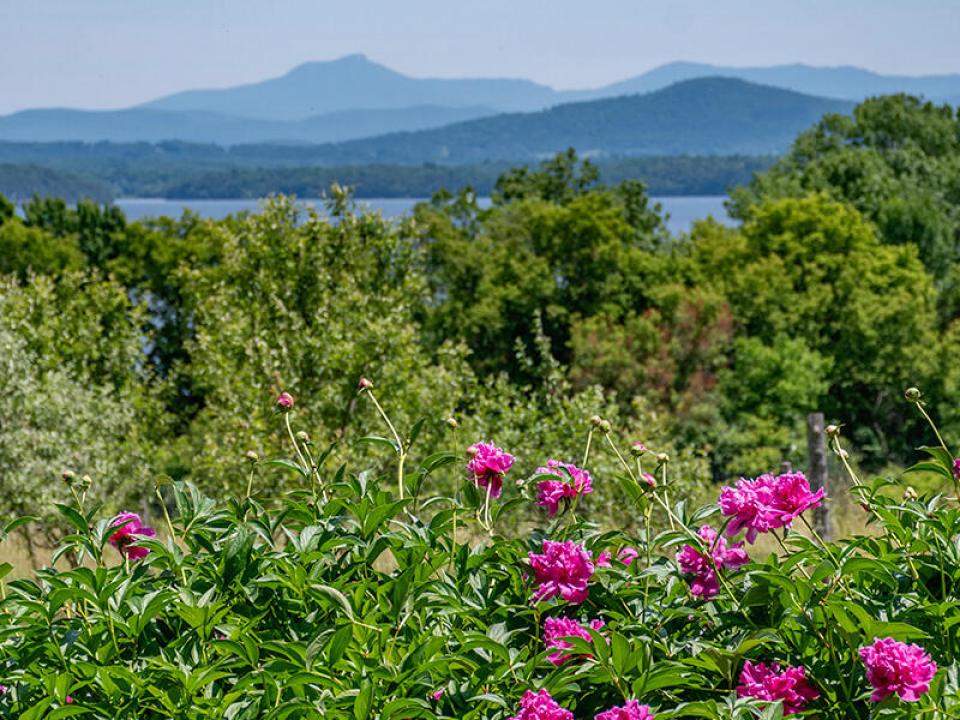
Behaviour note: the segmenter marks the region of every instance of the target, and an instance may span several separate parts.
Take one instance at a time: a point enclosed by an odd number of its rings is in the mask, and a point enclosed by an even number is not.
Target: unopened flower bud
[[[458,421],[453,417],[448,417],[445,422],[452,429],[458,429],[459,425]]]
[[[276,398],[276,404],[281,408],[286,410],[291,409],[295,405],[295,401],[292,395],[287,392],[283,392]]]
[[[903,494],[904,500],[914,500],[918,499],[918,494],[916,489],[911,486],[907,486],[905,489]]]
[[[257,452],[253,450],[248,450],[245,454],[246,459],[252,463],[257,463],[259,460],[259,456]]]
[[[63,480],[68,486],[72,486],[75,480],[76,476],[74,472],[70,470],[64,470],[61,476]]]
[[[663,464],[668,463],[670,459],[668,454],[661,452],[656,455],[656,459],[659,464]]]
[[[909,387],[905,392],[905,398],[910,402],[919,402],[921,398],[921,392],[918,388],[914,387]]]
[[[634,442],[631,446],[631,453],[636,457],[641,457],[649,451],[645,444],[641,442]]]
[[[598,427],[604,433],[610,433],[612,428],[610,422],[606,420],[602,420]]]
[[[479,449],[476,445],[472,445],[466,448],[465,454],[469,457],[477,456]]]
[[[839,436],[840,432],[839,426],[834,424],[830,424],[825,427],[824,432],[828,437],[835,437]]]
[[[83,491],[87,490],[91,487],[92,483],[92,479],[90,475],[84,474],[80,479],[78,485]]]
[[[590,424],[596,427],[600,427],[603,421],[599,415],[592,415],[589,420]]]
[[[296,434],[296,438],[301,442],[305,443],[309,443],[310,439],[308,434],[304,431],[298,431]]]
[[[365,377],[361,377],[358,383],[358,392],[362,393],[363,392],[373,387],[373,382]]]
[[[841,448],[838,453],[841,458],[846,459],[850,456],[849,455],[846,449]]]

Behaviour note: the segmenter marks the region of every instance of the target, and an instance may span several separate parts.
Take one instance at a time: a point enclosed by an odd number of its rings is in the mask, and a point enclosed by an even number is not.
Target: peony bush
[[[668,720],[672,718],[960,718],[960,510],[954,493],[920,497],[887,478],[864,484],[850,465],[839,427],[828,427],[830,446],[849,472],[850,492],[868,523],[868,532],[828,543],[808,523],[809,510],[833,500],[798,472],[741,479],[720,490],[716,502],[693,510],[676,494],[668,457],[618,433],[600,417],[585,423],[582,456],[573,461],[515,456],[494,437],[476,441],[458,454],[455,420],[450,447],[420,451],[417,426],[398,428],[369,380],[361,380],[358,400],[371,404],[384,427],[362,440],[394,458],[386,475],[330,463],[334,449],[317,447],[297,427],[297,414],[311,399],[283,391],[275,400],[276,426],[288,439],[289,457],[265,459],[249,452],[246,492],[219,505],[189,484],[157,481],[157,523],[132,512],[107,515],[83,484],[71,485],[75,502],[55,507],[66,534],[51,566],[0,585],[0,717],[121,719],[452,718],[471,720]],[[605,482],[616,487],[641,529],[630,534],[589,521],[576,511],[583,497]],[[934,426],[938,443],[915,468],[956,489],[955,458]],[[452,471],[460,479],[454,494],[438,493],[440,473]],[[601,453],[621,468],[611,475],[590,473]],[[279,473],[295,488],[278,499],[271,494]],[[535,527],[516,524],[533,506],[541,515]],[[918,392],[907,397],[929,419]],[[2,531],[7,536],[24,521],[12,520]]]

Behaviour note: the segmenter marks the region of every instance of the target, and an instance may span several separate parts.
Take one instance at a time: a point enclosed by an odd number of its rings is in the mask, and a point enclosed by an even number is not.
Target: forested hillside
[[[129,224],[116,209],[42,199],[27,204],[21,220],[7,201],[0,208],[0,332],[5,344],[0,416],[11,431],[0,434],[1,500],[18,511],[44,514],[67,489],[54,480],[65,466],[100,478],[95,494],[117,507],[142,500],[147,476],[191,477],[210,493],[229,494],[247,481],[246,451],[273,456],[281,440],[269,407],[281,388],[308,399],[297,411],[315,445],[348,447],[374,418],[372,407],[354,402],[358,377],[385,378],[382,397],[405,427],[422,415],[424,441],[443,437],[452,415],[468,438],[494,437],[521,455],[576,457],[585,419],[599,413],[627,437],[649,442],[671,455],[679,494],[698,495],[719,479],[756,474],[802,457],[805,413],[816,409],[851,427],[851,457],[865,468],[905,465],[925,440],[921,423],[895,390],[914,384],[943,411],[945,432],[960,434],[960,380],[954,359],[960,348],[960,197],[960,125],[954,111],[905,97],[886,97],[861,104],[852,116],[832,115],[799,136],[789,154],[735,196],[740,228],[700,222],[687,237],[671,238],[640,182],[603,180],[593,164],[566,153],[544,163],[505,171],[495,183],[492,207],[481,209],[473,192],[441,191],[400,223],[355,210],[346,194],[334,188],[326,216],[306,214],[285,198],[274,199],[256,213],[214,222],[193,216]],[[615,498],[599,488],[582,512],[617,514]],[[615,472],[600,458],[592,473]]]

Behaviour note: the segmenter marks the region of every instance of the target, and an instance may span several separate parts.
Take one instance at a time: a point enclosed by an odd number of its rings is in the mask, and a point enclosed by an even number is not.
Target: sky
[[[36,107],[112,108],[129,106],[181,90],[230,86],[274,77],[303,62],[361,53],[398,71],[421,77],[523,77],[564,89],[593,87],[630,77],[669,61],[682,60],[739,66],[802,62],[820,66],[855,65],[890,74],[936,74],[960,71],[960,0],[571,0],[104,0],[0,0],[0,114]]]

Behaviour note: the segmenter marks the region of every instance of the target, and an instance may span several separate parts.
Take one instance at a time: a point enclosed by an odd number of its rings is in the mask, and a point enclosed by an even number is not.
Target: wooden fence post
[[[826,447],[826,438],[824,432],[825,422],[823,413],[815,412],[809,414],[807,420],[808,462],[808,479],[813,491],[824,488],[829,496],[830,492],[828,474]],[[820,507],[814,509],[813,526],[823,539],[829,540],[831,536],[830,522],[826,505],[822,503]]]

